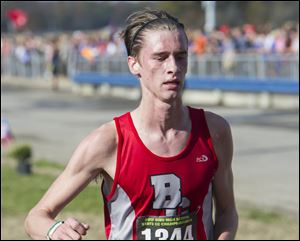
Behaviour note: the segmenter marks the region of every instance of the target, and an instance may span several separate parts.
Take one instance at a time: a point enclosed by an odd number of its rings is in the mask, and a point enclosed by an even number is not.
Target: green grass
[[[39,159],[41,160],[38,160],[34,162],[34,166],[40,168],[53,168],[62,170],[64,167],[64,165],[60,163],[55,162],[51,162],[43,159]]]
[[[56,176],[49,174],[44,174],[34,173],[31,175],[26,176],[20,175],[11,167],[5,165],[1,165],[1,214],[8,215],[14,215],[26,213],[36,204],[49,187],[56,177]],[[92,214],[96,214],[102,212],[102,198],[99,193],[99,187],[95,185],[90,185],[80,193],[64,210],[69,211],[84,212]],[[47,166],[45,160],[41,166]],[[53,167],[51,163],[49,165]]]
[[[245,216],[249,219],[260,221],[267,223],[276,222],[280,220],[281,218],[281,216],[277,213],[273,211],[263,211],[259,209],[255,208],[250,208],[250,209],[246,211],[246,215]]]

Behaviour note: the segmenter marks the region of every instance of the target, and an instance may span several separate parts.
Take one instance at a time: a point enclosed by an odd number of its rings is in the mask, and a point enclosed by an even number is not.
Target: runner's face
[[[181,96],[185,76],[187,69],[187,62],[188,46],[186,36],[182,30],[163,30],[155,31],[151,30],[145,32],[143,46],[139,54],[141,83],[143,91],[148,91],[156,97],[165,102],[171,102]]]

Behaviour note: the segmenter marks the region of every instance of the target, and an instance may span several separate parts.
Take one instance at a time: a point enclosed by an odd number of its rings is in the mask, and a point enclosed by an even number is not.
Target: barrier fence
[[[204,88],[212,84],[209,88],[218,88],[234,82],[236,86],[242,86],[241,91],[247,91],[247,81],[253,83],[259,83],[264,82],[264,86],[269,85],[275,85],[272,89],[276,92],[280,92],[280,87],[289,85],[291,91],[287,91],[286,86],[284,92],[299,93],[299,54],[246,54],[224,53],[225,54],[208,55],[208,54],[197,56],[193,55],[189,57],[187,79],[189,82],[187,86],[193,88]],[[87,83],[100,84],[104,82],[110,82],[110,75],[113,82],[126,85],[126,79],[131,83],[137,83],[129,75],[126,56],[106,56],[98,57],[90,61],[81,56],[78,51],[70,51],[65,62],[59,61],[59,72],[80,83]],[[20,59],[14,54],[1,56],[1,75],[19,76],[31,78],[52,78],[52,64],[41,54],[37,52],[31,52],[27,58]],[[254,88],[249,85],[249,91],[260,88],[259,85]],[[90,82],[91,76],[95,76],[93,82]],[[124,78],[118,81],[114,78]],[[271,91],[269,87],[264,91]]]

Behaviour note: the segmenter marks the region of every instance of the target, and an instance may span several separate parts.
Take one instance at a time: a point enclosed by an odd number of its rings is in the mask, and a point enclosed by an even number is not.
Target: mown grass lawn
[[[51,174],[51,170],[61,171],[62,167],[48,165],[44,162],[36,165],[41,171],[41,168],[45,168],[49,170],[49,174],[44,172],[43,174],[34,172],[30,175],[25,176],[19,174],[11,167],[4,165],[1,166],[1,214],[8,215],[14,215],[26,213],[32,208],[47,190],[56,177],[55,175]],[[63,210],[70,212],[74,211],[79,212],[85,212],[89,214],[102,213],[102,197],[99,190],[99,186],[92,183],[87,187]]]

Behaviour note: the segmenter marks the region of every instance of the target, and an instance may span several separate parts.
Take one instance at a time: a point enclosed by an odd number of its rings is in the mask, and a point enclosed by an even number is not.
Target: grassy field
[[[62,171],[63,167],[59,164],[55,164],[45,161],[40,161],[34,162],[33,170],[33,174],[29,176],[23,176],[18,174],[15,170],[12,160],[2,161],[1,170],[1,239],[16,240],[20,240],[29,239],[23,229],[24,218],[27,213],[41,197],[58,174]],[[255,239],[266,240],[299,240],[299,220],[286,214],[274,211],[266,211],[250,205],[238,202],[239,219],[239,228],[236,239],[246,239],[251,240]],[[91,228],[88,234],[84,239],[104,239],[104,229],[102,209],[103,209],[102,197],[99,191],[99,184],[93,182],[68,205],[61,213],[57,219],[63,219],[72,215],[82,221],[89,223]]]

